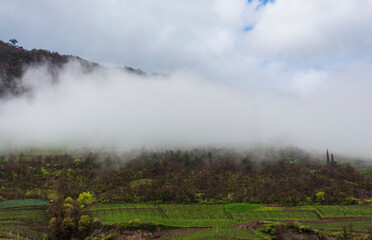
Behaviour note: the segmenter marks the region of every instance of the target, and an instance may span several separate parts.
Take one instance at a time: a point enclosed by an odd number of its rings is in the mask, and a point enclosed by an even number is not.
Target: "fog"
[[[292,76],[286,87],[268,87],[262,86],[250,87],[243,84],[225,84],[202,76],[195,72],[175,71],[168,76],[140,76],[128,73],[117,68],[98,68],[88,73],[82,69],[78,62],[70,62],[62,68],[55,83],[46,66],[36,66],[28,68],[20,82],[33,90],[27,95],[0,100],[0,145],[4,148],[41,147],[82,147],[99,148],[104,147],[122,150],[145,147],[150,148],[196,147],[215,146],[247,148],[257,146],[296,146],[309,150],[325,151],[328,147],[332,152],[368,157],[372,156],[370,145],[372,133],[372,107],[371,84],[368,78],[372,73],[372,66],[364,64],[345,65],[326,74],[313,70]]]

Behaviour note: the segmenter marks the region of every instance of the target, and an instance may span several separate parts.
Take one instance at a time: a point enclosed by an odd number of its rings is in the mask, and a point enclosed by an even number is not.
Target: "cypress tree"
[[[326,156],[327,154],[327,164],[330,164],[329,152],[327,148]]]

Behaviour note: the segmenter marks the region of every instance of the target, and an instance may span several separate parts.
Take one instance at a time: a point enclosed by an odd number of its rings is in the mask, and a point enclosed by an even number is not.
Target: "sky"
[[[244,144],[248,141],[276,144],[291,144],[319,150],[329,148],[339,152],[372,156],[369,144],[372,133],[372,99],[371,95],[372,46],[372,0],[260,0],[195,0],[179,1],[167,0],[137,1],[121,0],[2,0],[0,10],[0,40],[17,39],[20,45],[28,49],[39,48],[77,56],[107,66],[129,66],[142,69],[149,74],[159,72],[170,75],[167,79],[152,79],[160,84],[139,86],[133,76],[121,75],[114,70],[104,73],[100,72],[90,77],[98,82],[103,73],[110,83],[105,92],[93,85],[86,86],[83,82],[75,83],[82,75],[73,63],[62,73],[67,79],[59,88],[71,89],[61,96],[61,112],[75,114],[78,118],[71,123],[72,128],[62,127],[65,133],[84,125],[85,117],[73,112],[68,102],[74,101],[87,108],[89,104],[80,101],[71,88],[78,85],[85,89],[87,98],[99,95],[109,98],[119,88],[128,94],[141,92],[143,87],[159,106],[158,111],[166,115],[170,109],[169,100],[178,103],[172,108],[179,108],[166,122],[174,124],[166,137],[160,137],[160,130],[148,138],[146,134],[136,134],[143,129],[159,128],[164,132],[166,128],[161,114],[156,115],[159,122],[139,121],[139,116],[149,118],[144,112],[126,122],[127,116],[103,109],[129,99],[123,98],[105,102],[102,107],[103,113],[114,117],[129,126],[141,122],[129,136],[137,141],[134,145],[176,142],[180,144],[237,143]],[[10,130],[15,121],[30,133],[26,137],[32,142],[43,138],[30,129],[38,129],[38,125],[22,122],[21,118],[35,118],[37,112],[45,117],[51,128],[56,120],[46,115],[46,109],[53,107],[43,103],[50,101],[44,96],[55,94],[56,89],[46,91],[39,83],[35,85],[36,100],[32,103],[25,98],[2,103],[0,113],[8,120],[0,120],[0,130],[7,131],[6,139],[18,139],[16,130]],[[109,121],[113,128],[105,130],[106,118],[101,118],[100,123],[94,124],[78,134],[85,143],[92,136],[85,133],[95,129],[111,133],[101,137],[106,140],[121,137],[114,136],[119,124]],[[29,82],[36,77],[49,79],[42,68],[30,69],[24,80]],[[149,110],[148,101],[144,100],[127,107]],[[77,135],[56,137],[54,142],[71,141]],[[193,124],[186,120],[188,115],[198,115]],[[10,107],[18,110],[9,118]],[[168,89],[175,91],[176,95],[169,94]],[[125,79],[125,84],[116,79]],[[184,88],[193,93],[184,93]],[[213,122],[218,117],[222,122]],[[235,120],[227,114],[242,120]],[[211,96],[206,101],[204,95]]]

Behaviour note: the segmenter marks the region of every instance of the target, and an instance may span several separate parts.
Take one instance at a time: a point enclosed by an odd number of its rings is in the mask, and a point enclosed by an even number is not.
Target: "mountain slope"
[[[41,64],[47,64],[48,67],[52,74],[56,74],[60,68],[70,60],[76,60],[80,62],[83,67],[89,70],[99,66],[98,64],[87,61],[75,56],[67,55],[60,55],[60,53],[37,49],[27,50],[21,47],[0,41],[0,97],[3,97],[7,95],[18,95],[28,90],[21,85],[17,79],[21,77],[27,66]]]
[[[79,62],[83,69],[89,72],[98,67],[103,67],[98,64],[80,58],[80,57],[69,55],[62,55],[56,52],[51,52],[47,50],[35,49],[27,50],[19,46],[4,42],[0,40],[0,97],[13,96],[20,95],[28,90],[22,84],[19,80],[28,66],[32,66],[40,64],[44,64],[48,67],[48,71],[54,76],[58,75],[60,69],[67,63],[72,60]],[[136,69],[126,66],[121,69],[129,73],[131,73],[145,76],[147,74],[140,69]]]

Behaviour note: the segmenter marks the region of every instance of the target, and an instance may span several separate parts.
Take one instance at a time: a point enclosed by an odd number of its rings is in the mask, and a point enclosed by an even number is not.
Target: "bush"
[[[73,204],[74,202],[74,201],[71,197],[67,197],[64,201],[66,203]]]
[[[83,208],[93,203],[93,194],[92,194],[89,192],[84,192],[80,193],[78,198],[77,200],[80,207]]]
[[[90,229],[91,221],[89,216],[87,215],[82,215],[80,218],[79,222],[78,220],[78,227],[79,231],[86,231]]]

